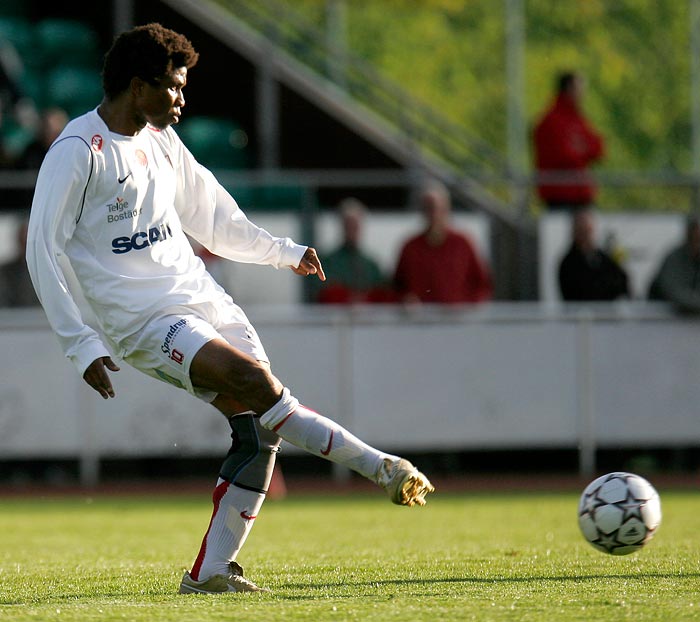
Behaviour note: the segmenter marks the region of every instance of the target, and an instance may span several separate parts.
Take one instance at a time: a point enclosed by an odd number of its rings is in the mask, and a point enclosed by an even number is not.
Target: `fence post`
[[[337,344],[337,358],[338,370],[337,387],[338,421],[344,427],[352,431],[354,414],[354,369],[355,361],[353,345],[353,325],[352,312],[350,308],[347,314],[341,314],[337,328],[338,339]],[[334,462],[332,466],[332,478],[337,483],[347,483],[351,477],[351,471],[346,467]]]
[[[578,314],[576,328],[576,368],[577,423],[579,462],[579,474],[583,477],[591,477],[596,471],[596,425],[594,407],[593,363],[591,357],[591,326],[594,320],[590,311],[584,310]]]
[[[86,388],[82,379],[76,375],[76,405],[80,439],[79,462],[79,478],[80,486],[84,488],[93,488],[99,483],[100,475],[100,462],[97,433],[96,411],[91,402],[92,397]]]

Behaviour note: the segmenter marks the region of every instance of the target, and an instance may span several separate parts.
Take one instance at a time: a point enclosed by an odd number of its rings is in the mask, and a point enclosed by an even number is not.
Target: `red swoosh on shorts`
[[[257,516],[255,515],[249,515],[245,510],[241,512],[240,515],[244,520],[253,520],[257,518]]]
[[[331,430],[329,441],[327,446],[325,450],[321,450],[321,454],[325,456],[329,455],[330,452],[332,447],[334,432]]]

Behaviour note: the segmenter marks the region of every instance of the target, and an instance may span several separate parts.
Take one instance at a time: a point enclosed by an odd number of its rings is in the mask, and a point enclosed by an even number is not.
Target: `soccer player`
[[[198,54],[184,36],[153,22],[118,35],[105,57],[103,72],[104,98],[97,108],[70,122],[47,153],[38,176],[29,225],[27,260],[34,286],[64,352],[90,386],[106,399],[116,396],[109,373],[119,371],[109,351],[146,374],[187,391],[217,408],[231,423],[233,444],[222,466],[213,495],[214,513],[192,568],[182,579],[180,593],[258,592],[262,589],[246,578],[236,560],[264,500],[281,439],[360,473],[384,488],[396,505],[422,505],[433,486],[410,462],[372,448],[329,419],[301,405],[272,372],[264,348],[245,314],[210,276],[187,240],[186,233],[212,252],[231,260],[290,268],[295,274],[326,279],[315,249],[273,235],[251,223],[210,172],[197,163],[170,126],[177,123],[182,112],[188,72],[198,61]],[[97,319],[99,333],[86,324],[70,292],[66,276],[66,260],[77,277],[83,293]]]

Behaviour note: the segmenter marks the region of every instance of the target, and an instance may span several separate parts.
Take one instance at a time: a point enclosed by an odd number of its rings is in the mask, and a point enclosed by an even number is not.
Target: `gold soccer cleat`
[[[422,506],[426,504],[425,497],[428,493],[432,493],[435,489],[426,476],[407,460],[403,459],[394,460],[390,458],[385,458],[380,467],[377,476],[377,483],[386,490],[392,502],[399,505],[411,506],[416,505]]]
[[[214,575],[205,580],[199,581],[193,580],[188,572],[185,573],[180,584],[179,593],[184,594],[196,593],[201,594],[214,594],[232,592],[269,592],[270,590],[258,586],[243,576],[243,570],[241,566],[235,562],[229,562],[230,573]]]

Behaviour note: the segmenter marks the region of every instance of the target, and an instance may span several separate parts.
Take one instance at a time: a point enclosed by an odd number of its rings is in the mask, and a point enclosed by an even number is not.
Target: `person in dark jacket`
[[[572,214],[572,244],[560,263],[558,275],[561,295],[565,301],[609,301],[630,296],[628,278],[624,269],[608,254],[595,244],[595,223],[593,209],[580,209]]]
[[[679,311],[694,313],[700,312],[700,216],[693,214],[688,217],[686,223],[685,238],[683,242],[674,248],[665,256],[658,269],[650,286],[649,299],[671,302]]]

